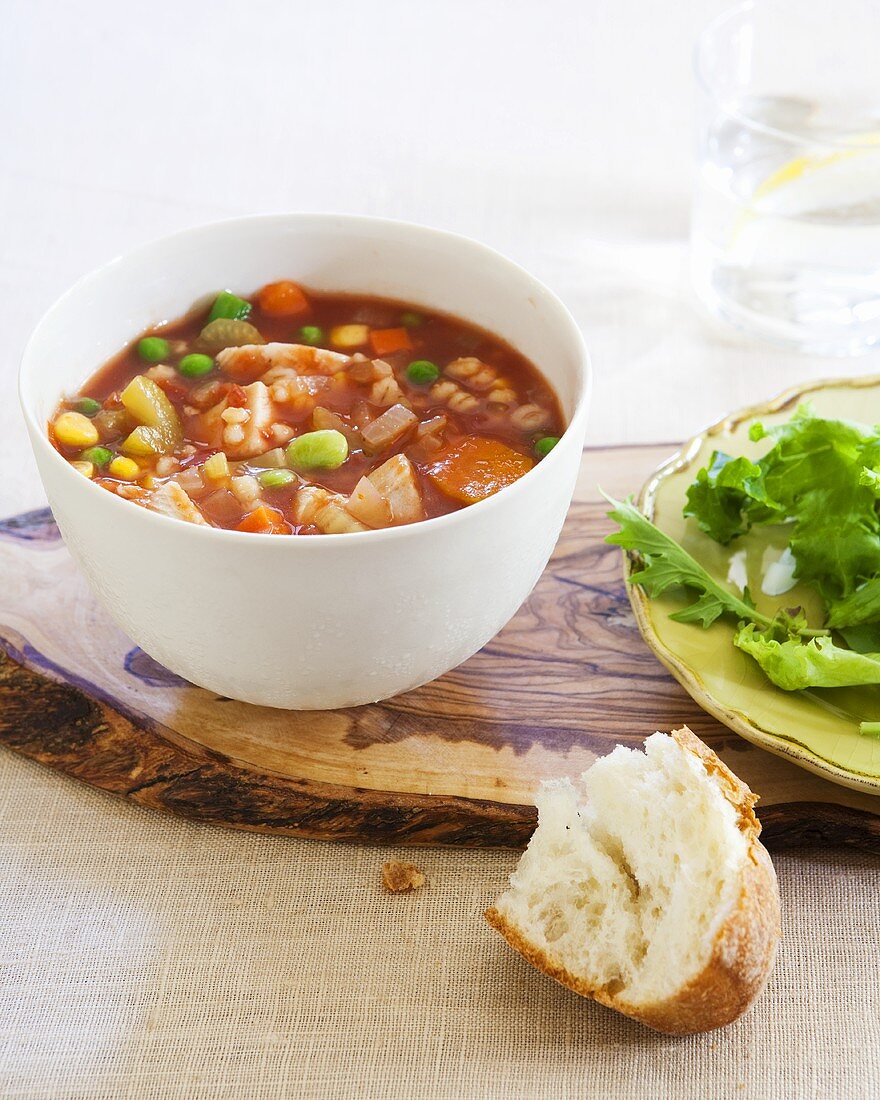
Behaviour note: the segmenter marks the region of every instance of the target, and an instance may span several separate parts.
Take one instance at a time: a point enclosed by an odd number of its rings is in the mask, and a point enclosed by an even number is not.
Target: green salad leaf
[[[880,615],[880,592],[867,592],[851,601],[860,588],[880,574],[880,437],[875,430],[851,422],[820,418],[807,406],[800,407],[790,421],[767,429],[759,423],[752,426],[749,436],[755,441],[768,437],[774,444],[757,462],[716,454],[689,489],[684,515],[694,517],[705,532],[723,544],[743,535],[755,524],[791,524],[790,547],[797,564],[796,579],[813,584],[834,612],[833,625],[842,626],[868,621],[866,615]]]
[[[773,628],[767,631],[759,631],[753,622],[741,626],[734,638],[734,645],[754,658],[769,679],[779,687],[790,691],[813,687],[859,686],[880,683],[880,654],[863,654],[835,645],[829,637],[816,637],[805,641],[798,637],[790,637],[782,641],[773,636]]]
[[[828,614],[827,623],[829,627],[838,629],[880,622],[880,577],[873,577],[848,595],[840,599],[833,599],[828,602]]]
[[[771,626],[772,620],[758,612],[745,592],[742,600],[717,581],[677,542],[665,534],[643,515],[630,499],[620,502],[606,495],[606,499],[613,506],[608,516],[618,523],[620,530],[606,537],[606,542],[639,553],[644,566],[629,578],[631,583],[641,585],[652,599],[675,585],[695,590],[702,595],[693,603],[670,617],[679,622],[699,622],[706,629],[721,615],[727,613],[766,627]]]
[[[716,451],[688,489],[684,512],[707,535],[723,545],[747,536],[754,526],[781,525],[787,530],[797,581],[812,585],[824,601],[827,629],[811,630],[801,609],[778,609],[772,617],[757,610],[747,589],[739,596],[706,570],[685,548],[650,522],[629,499],[621,503],[607,496],[619,530],[605,539],[638,556],[642,566],[629,577],[653,599],[675,585],[696,592],[697,598],[670,618],[709,627],[722,615],[737,616],[734,645],[754,660],[773,684],[787,691],[880,685],[880,429],[816,416],[810,407],[802,406],[788,422],[768,428],[755,423],[749,432],[752,441],[770,440],[770,449],[757,460]],[[880,738],[880,720],[860,722],[859,733]]]
[[[753,514],[759,507],[766,507],[770,511],[776,506],[767,497],[761,467],[744,457],[734,458],[720,451],[714,451],[706,467],[699,471],[696,479],[688,489],[685,515],[694,515],[701,529],[717,541],[724,544],[745,533],[754,520]]]
[[[847,648],[859,653],[880,653],[880,623],[866,623],[844,628],[836,632],[842,639]]]

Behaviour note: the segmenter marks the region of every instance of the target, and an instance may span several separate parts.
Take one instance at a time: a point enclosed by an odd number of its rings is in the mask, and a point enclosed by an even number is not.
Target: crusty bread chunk
[[[753,1003],[770,974],[780,933],[779,896],[773,865],[758,837],[761,829],[752,809],[756,797],[687,727],[667,735],[657,733],[646,739],[645,753],[620,746],[585,772],[577,786],[567,780],[543,783],[538,800],[539,824],[505,891],[485,917],[527,961],[570,988],[665,1033],[680,1034],[707,1031],[735,1020]]]

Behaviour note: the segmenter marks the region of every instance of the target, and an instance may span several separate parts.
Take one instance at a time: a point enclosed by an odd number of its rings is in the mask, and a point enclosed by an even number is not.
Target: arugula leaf
[[[696,602],[669,617],[680,622],[700,622],[705,629],[724,613],[735,615],[739,619],[769,627],[772,620],[758,612],[746,594],[740,599],[720,584],[673,539],[666,535],[639,511],[630,498],[622,503],[602,493],[613,509],[607,515],[618,523],[620,530],[606,537],[605,541],[639,554],[643,561],[643,568],[629,577],[630,582],[641,586],[652,599],[671,587],[680,585],[702,593]]]
[[[829,637],[816,637],[806,641],[791,637],[781,642],[773,636],[773,630],[760,632],[753,622],[741,626],[734,638],[734,644],[755,659],[772,683],[786,690],[798,690],[810,687],[838,687],[880,684],[880,654],[862,654],[836,646]]]

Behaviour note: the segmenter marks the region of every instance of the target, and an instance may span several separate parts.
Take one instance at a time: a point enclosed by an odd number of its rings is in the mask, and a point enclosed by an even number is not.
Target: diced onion
[[[343,427],[346,426],[338,414],[321,406],[317,406],[313,411],[312,416],[313,425],[316,430],[333,430],[342,431]]]
[[[204,491],[205,485],[200,472],[196,467],[187,467],[178,474],[175,480],[184,491],[190,495],[196,495]]]
[[[360,449],[362,441],[360,431],[355,427],[345,421],[335,412],[318,405],[313,411],[312,416],[313,427],[317,430],[336,430],[345,436],[348,441],[351,450]]]
[[[389,526],[392,521],[392,514],[389,502],[382,495],[366,475],[359,480],[346,505],[347,511],[357,519],[369,527],[378,528]]]
[[[395,404],[388,409],[363,430],[362,436],[364,452],[369,455],[377,454],[395,444],[419,421],[411,410],[400,404]]]
[[[261,455],[256,456],[248,460],[248,466],[258,469],[279,469],[287,466],[286,454],[284,449],[279,447],[271,450]]]
[[[211,520],[220,525],[236,524],[242,519],[242,507],[232,492],[226,489],[218,489],[204,500],[201,504],[202,510]]]

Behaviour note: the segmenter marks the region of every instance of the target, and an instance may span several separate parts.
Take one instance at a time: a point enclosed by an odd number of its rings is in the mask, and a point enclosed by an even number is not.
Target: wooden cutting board
[[[508,626],[475,657],[440,680],[384,703],[334,712],[284,712],[237,703],[189,685],[152,661],[109,621],[73,565],[46,509],[0,522],[0,644],[0,741],[25,756],[111,793],[197,821],[284,835],[402,844],[470,846],[523,846],[535,825],[533,790],[541,777],[576,775],[618,743],[637,746],[649,733],[687,723],[762,797],[758,807],[768,845],[842,843],[880,849],[880,798],[840,787],[747,743],[700,710],[650,653],[637,631],[622,579],[620,551],[602,542],[610,527],[595,485],[619,496],[636,490],[672,446],[587,449],[572,509],[553,559],[527,603]]]

